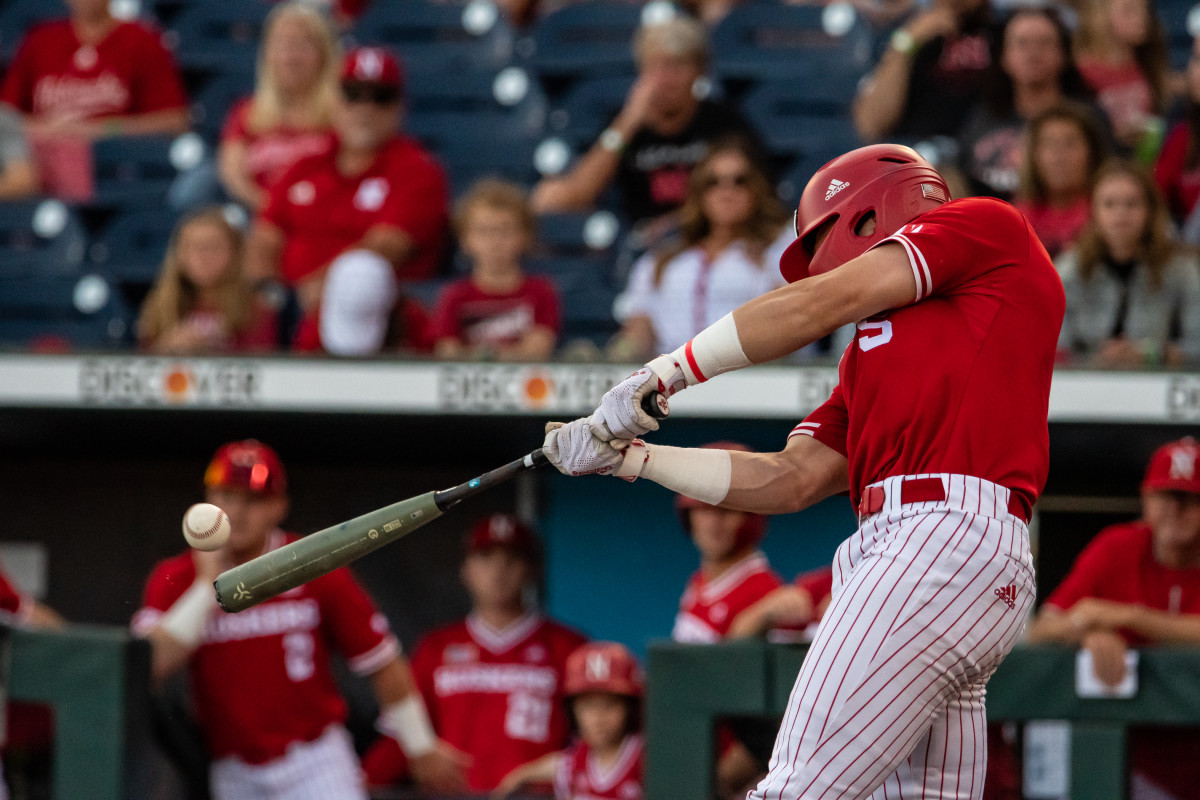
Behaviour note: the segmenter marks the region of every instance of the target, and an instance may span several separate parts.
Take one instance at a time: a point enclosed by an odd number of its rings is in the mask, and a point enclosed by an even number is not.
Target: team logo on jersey
[[[827,190],[825,197],[826,201],[829,201],[838,193],[849,186],[849,182],[840,181],[836,179],[832,179]]]
[[[315,186],[309,181],[299,181],[291,186],[288,191],[288,199],[294,204],[300,206],[307,206],[312,204],[315,199]]]
[[[98,53],[95,47],[91,45],[82,45],[74,54],[73,59],[73,63],[76,68],[82,70],[89,70],[95,67],[98,62]]]
[[[362,181],[354,197],[354,206],[360,210],[369,211],[377,211],[382,205],[388,194],[389,188],[388,180],[381,178],[369,178]]]
[[[548,655],[545,647],[541,644],[532,644],[524,650],[523,656],[525,661],[529,662],[540,663],[546,661]]]
[[[1011,609],[1015,609],[1016,599],[1018,588],[1015,584],[995,588],[994,594],[999,598]]]
[[[453,644],[446,647],[444,653],[444,658],[447,663],[464,663],[476,661],[478,656],[476,647],[469,644]]]

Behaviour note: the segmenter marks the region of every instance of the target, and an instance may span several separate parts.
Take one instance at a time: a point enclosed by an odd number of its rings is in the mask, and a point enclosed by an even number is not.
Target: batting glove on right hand
[[[551,464],[565,475],[574,476],[593,474],[610,474],[623,462],[623,454],[620,448],[629,444],[625,441],[607,442],[594,436],[589,426],[589,418],[581,418],[567,424],[553,422],[547,424],[543,450]]]
[[[589,419],[592,433],[603,441],[621,440],[627,442],[659,428],[659,422],[642,408],[642,399],[652,392],[659,392],[663,398],[669,397],[686,385],[682,370],[672,357],[663,355],[655,359],[606,392],[596,410]]]

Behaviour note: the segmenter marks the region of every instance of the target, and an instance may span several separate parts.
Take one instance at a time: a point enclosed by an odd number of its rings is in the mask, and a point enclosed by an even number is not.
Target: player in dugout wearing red
[[[951,200],[943,177],[913,149],[887,144],[863,147],[831,161],[814,174],[799,201],[795,240],[780,260],[789,285],[749,301],[670,354],[663,354],[607,392],[591,417],[549,425],[543,451],[565,475],[612,474],[629,479],[644,477],[704,502],[759,513],[790,513],[848,491],[861,526],[835,554],[833,594],[789,699],[766,776],[749,800],[787,800],[867,796],[879,790],[892,796],[917,797],[976,797],[984,782],[986,747],[984,696],[989,678],[1019,637],[1035,593],[1027,522],[1047,477],[1049,454],[1047,415],[1055,347],[1065,308],[1063,284],[1028,222],[1011,205],[989,197]],[[660,425],[641,405],[655,391],[661,407],[669,396],[730,371],[778,359],[846,325],[859,328],[839,363],[839,381],[828,400],[797,425],[780,453],[751,453],[646,444],[640,438]]]

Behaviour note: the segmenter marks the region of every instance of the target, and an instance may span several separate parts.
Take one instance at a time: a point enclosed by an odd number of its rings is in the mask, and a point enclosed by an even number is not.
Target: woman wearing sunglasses
[[[642,257],[633,268],[627,288],[617,302],[616,315],[623,325],[607,348],[608,355],[615,360],[636,360],[675,349],[737,306],[785,283],[778,270],[779,254],[794,239],[785,210],[747,140],[735,137],[716,141],[691,173],[687,195],[679,214],[680,228],[678,236]]]

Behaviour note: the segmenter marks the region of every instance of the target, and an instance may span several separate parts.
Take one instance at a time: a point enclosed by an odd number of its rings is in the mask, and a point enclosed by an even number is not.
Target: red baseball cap
[[[402,91],[404,80],[403,70],[398,58],[385,47],[360,47],[352,50],[345,57],[341,73],[341,81],[347,82],[367,83]]]
[[[532,530],[514,515],[505,513],[495,513],[477,522],[468,533],[466,540],[466,549],[468,554],[482,551],[495,547],[507,547],[531,560],[537,560],[539,550],[536,537]]]
[[[1200,444],[1191,436],[1179,440],[1167,443],[1156,450],[1150,460],[1142,486],[1142,491],[1179,491],[1200,494]]]
[[[563,692],[565,697],[570,698],[588,692],[610,692],[615,694],[638,698],[642,696],[644,683],[641,669],[636,659],[626,647],[616,642],[599,641],[582,645],[569,655],[564,668]]]
[[[253,438],[222,445],[215,453],[205,472],[204,485],[210,488],[236,488],[269,495],[282,495],[286,490],[286,475],[281,461],[273,449]]]

